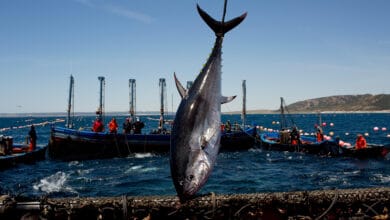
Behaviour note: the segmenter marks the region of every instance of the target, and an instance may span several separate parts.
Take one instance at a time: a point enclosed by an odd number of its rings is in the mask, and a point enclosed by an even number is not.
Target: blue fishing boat
[[[370,158],[380,158],[386,157],[390,150],[390,144],[385,145],[381,144],[372,144],[368,143],[366,148],[361,149],[357,149],[353,146],[344,146],[339,144],[337,140],[330,139],[318,142],[315,136],[308,136],[304,135],[300,136],[300,144],[292,144],[288,142],[287,138],[283,137],[284,136],[283,132],[271,131],[273,132],[262,132],[260,135],[260,145],[263,149],[270,150],[283,151],[296,152],[300,152],[319,155],[333,156],[342,157],[351,157],[363,159]]]
[[[0,170],[8,168],[16,165],[22,163],[33,163],[37,161],[45,159],[46,152],[47,146],[41,145],[37,145],[33,151],[29,150],[29,144],[19,144],[13,143],[13,138],[8,136],[6,137],[2,136],[0,139]]]
[[[357,149],[353,146],[349,147],[341,147],[340,153],[339,156],[351,157],[360,158],[358,159],[375,158],[382,158],[387,156],[387,155],[390,151],[390,144],[385,145],[381,144],[374,144],[368,143],[366,147],[365,148]]]
[[[169,151],[170,135],[166,134],[114,134],[106,132],[80,131],[73,129],[58,127],[53,127],[51,133],[48,151],[51,158],[62,159],[66,160],[89,159],[119,157],[123,157],[133,153],[140,152],[161,153],[165,153]]]
[[[330,137],[324,138],[321,131],[322,138],[320,140],[313,136],[307,135],[300,135],[296,125],[288,110],[287,106],[282,96],[281,98],[280,111],[280,131],[268,131],[260,133],[260,146],[265,149],[268,150],[286,151],[293,152],[301,152],[313,154],[326,155],[340,155],[340,150],[338,144],[332,139]]]
[[[52,126],[48,149],[48,153],[51,158],[65,160],[77,160],[118,157],[125,157],[133,153],[168,153],[170,149],[170,134],[169,129],[165,128],[164,109],[165,83],[165,79],[160,79],[161,95],[161,103],[159,125],[157,130],[150,133],[124,133],[96,132],[89,130],[80,130],[74,129],[73,121],[71,115],[72,110],[73,84],[74,80],[71,75],[68,109],[68,115],[66,127]],[[236,129],[229,132],[221,132],[221,150],[225,150],[234,151],[251,149],[255,144],[257,135],[257,131],[255,127],[249,127],[245,129]],[[135,116],[135,79],[129,79],[130,97],[130,117],[134,122]],[[100,104],[96,113],[98,118],[103,118],[104,111],[103,96],[104,77],[99,77],[100,83]]]
[[[325,140],[318,142],[314,136],[306,136],[304,135],[300,136],[299,142],[296,144],[291,144],[289,137],[289,132],[285,131],[280,132],[276,131],[269,132],[262,132],[260,135],[260,145],[263,149],[270,150],[282,151],[297,152],[302,152],[311,154],[326,155],[340,155],[339,147],[334,140]]]
[[[170,148],[170,133],[150,134],[126,134],[120,133],[114,134],[106,132],[81,131],[57,126],[52,128],[48,149],[49,156],[54,159],[71,160],[94,159],[101,158],[124,157],[134,153],[168,153]],[[255,128],[249,128],[244,131],[235,131],[227,133],[222,133],[221,140],[221,151],[231,151],[246,150],[252,148],[255,143],[257,133]]]

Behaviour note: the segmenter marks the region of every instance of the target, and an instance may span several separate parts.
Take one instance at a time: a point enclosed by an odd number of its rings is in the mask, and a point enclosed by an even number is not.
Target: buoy
[[[378,127],[374,127],[373,129],[374,131],[378,131],[380,129]]]
[[[349,132],[346,132],[345,135],[348,136],[349,134]]]
[[[272,120],[272,124],[275,124],[277,122],[273,121]]]
[[[390,134],[388,134],[387,137],[390,138]]]
[[[388,129],[386,127],[382,127],[382,131],[386,131]]]
[[[326,126],[326,122],[323,122],[322,125],[323,126],[325,127]]]
[[[330,123],[330,126],[334,126],[334,123]]]
[[[332,132],[331,130],[329,133],[330,136],[333,136],[334,134],[333,130]]]
[[[363,134],[365,135],[363,136],[369,136],[369,133],[367,132]]]

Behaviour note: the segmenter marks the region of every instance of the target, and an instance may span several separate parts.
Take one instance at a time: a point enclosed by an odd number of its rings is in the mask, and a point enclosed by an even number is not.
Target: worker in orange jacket
[[[360,134],[358,134],[355,146],[356,149],[362,149],[367,148],[367,143],[365,138]]]
[[[109,122],[108,128],[109,126],[109,132],[111,133],[115,133],[115,134],[117,133],[118,125],[115,118],[111,118],[113,119]]]

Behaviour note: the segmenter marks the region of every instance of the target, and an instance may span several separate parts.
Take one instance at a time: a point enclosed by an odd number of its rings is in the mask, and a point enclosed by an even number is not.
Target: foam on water
[[[159,170],[161,168],[155,167],[145,167],[141,165],[134,165],[136,166],[132,166],[124,172],[126,173],[126,174],[134,172],[141,173],[151,172]]]
[[[63,172],[58,172],[54,174],[45,178],[41,179],[39,183],[33,185],[33,189],[39,191],[46,192],[44,193],[63,192],[68,192],[75,193],[75,191],[71,188],[73,187],[66,186],[66,183],[69,178],[69,175]]]
[[[384,183],[390,183],[390,175],[379,174],[375,174],[373,175],[375,179],[376,180],[379,182]]]
[[[135,153],[134,157],[137,158],[145,158],[151,157],[155,156],[151,153]]]

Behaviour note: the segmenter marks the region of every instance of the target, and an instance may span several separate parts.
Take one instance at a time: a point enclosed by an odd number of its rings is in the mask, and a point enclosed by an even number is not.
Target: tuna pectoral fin
[[[225,32],[226,33],[238,25],[244,20],[247,14],[247,13],[242,14],[242,15],[231,20],[223,23],[214,19],[199,7],[199,5],[197,5],[198,12],[199,14],[209,27],[214,31],[217,36],[224,36]]]
[[[221,99],[221,104],[224,104],[230,102],[234,99],[236,98],[236,96],[232,96],[228,97],[222,96]]]
[[[174,77],[176,86],[179,93],[182,99],[183,98],[186,96],[187,96],[187,90],[185,89],[177,78],[175,73],[174,72]]]

